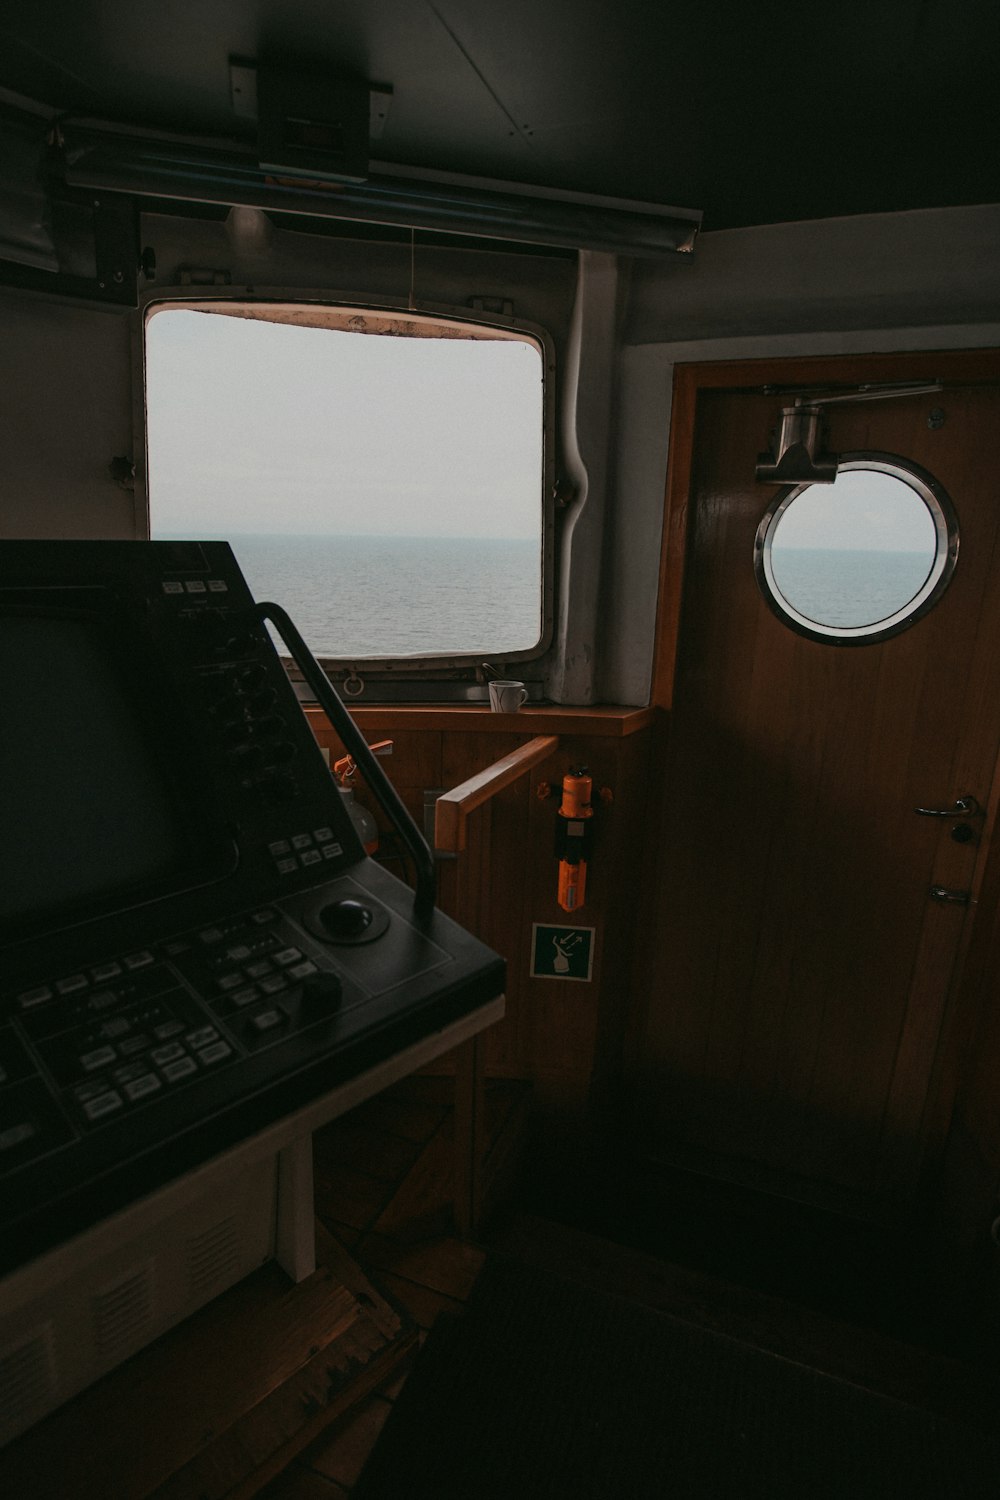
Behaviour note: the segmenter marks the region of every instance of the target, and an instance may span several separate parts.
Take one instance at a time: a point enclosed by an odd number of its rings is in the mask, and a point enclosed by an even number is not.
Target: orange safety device
[[[357,770],[353,757],[347,754],[333,762],[332,771],[336,779],[341,786],[346,786]],[[391,752],[394,742],[390,739],[380,741],[371,743],[367,746],[372,753],[377,754]]]
[[[348,754],[334,761],[332,769],[333,774],[338,783],[340,794],[352,823],[367,854],[372,857],[377,853],[379,844],[379,830],[375,819],[367,809],[355,800],[352,780],[357,768],[353,758]],[[393,746],[392,740],[383,740],[369,745],[372,753],[390,753]]]
[[[556,853],[559,859],[558,904],[566,911],[577,911],[584,903],[587,865],[592,841],[592,779],[585,767],[571,769],[563,779],[561,803],[557,813],[556,832]]]

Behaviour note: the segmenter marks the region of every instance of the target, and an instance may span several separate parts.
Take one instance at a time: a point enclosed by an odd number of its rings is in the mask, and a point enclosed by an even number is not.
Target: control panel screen
[[[169,749],[155,727],[163,714],[155,671],[137,694],[134,635],[105,595],[106,607],[84,611],[56,607],[50,610],[0,608],[0,821],[4,839],[0,855],[0,930],[14,935],[26,925],[58,925],[58,918],[127,892],[134,899],[182,877],[204,855],[191,831],[194,820],[170,769]]]

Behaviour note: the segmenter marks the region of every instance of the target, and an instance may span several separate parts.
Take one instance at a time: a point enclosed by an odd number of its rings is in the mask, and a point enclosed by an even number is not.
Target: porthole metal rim
[[[925,504],[934,525],[937,544],[934,560],[920,589],[894,613],[866,626],[824,626],[800,613],[782,596],[771,567],[770,547],[780,519],[797,496],[813,486],[813,480],[784,487],[767,508],[757,528],[754,545],[754,569],[757,586],[772,612],[790,629],[806,637],[829,645],[871,645],[900,633],[921,619],[937,602],[949,584],[957,566],[960,539],[957,513],[944,487],[924,468],[901,456],[880,452],[853,452],[840,455],[837,472],[864,470],[888,474],[911,487]]]

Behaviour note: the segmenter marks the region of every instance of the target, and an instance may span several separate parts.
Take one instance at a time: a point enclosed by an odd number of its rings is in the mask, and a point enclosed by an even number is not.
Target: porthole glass
[[[833,484],[808,483],[781,490],[759,524],[755,547],[755,567],[758,584],[771,607],[791,628],[815,638],[848,645],[882,639],[905,628],[932,606],[948,584],[958,556],[958,524],[949,497],[930,475],[904,460],[886,454],[843,455]]]

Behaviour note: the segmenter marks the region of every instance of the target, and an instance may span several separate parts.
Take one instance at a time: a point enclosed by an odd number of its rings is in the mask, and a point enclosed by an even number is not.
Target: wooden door
[[[939,394],[829,409],[829,446],[834,452],[877,451],[908,457],[936,477],[952,497],[960,524],[960,559],[951,584],[930,613],[891,640],[847,647],[803,638],[774,616],[757,588],[752,560],[756,527],[776,491],[754,481],[754,462],[777,418],[781,400],[757,390],[702,390],[698,396],[690,487],[670,526],[686,513],[683,598],[662,802],[638,974],[649,1001],[634,1060],[643,1131],[655,1154],[715,1168],[781,1192],[861,1212],[905,1205],[946,1120],[956,1029],[950,998],[974,907],[939,903],[928,896],[932,885],[975,893],[992,817],[992,788],[1000,734],[1000,386],[964,383],[958,375]],[[947,807],[969,793],[985,807],[968,843],[951,837],[960,819],[920,817],[915,807]],[[887,378],[860,361],[851,366],[851,381]],[[793,385],[795,370],[771,371],[769,379]]]

